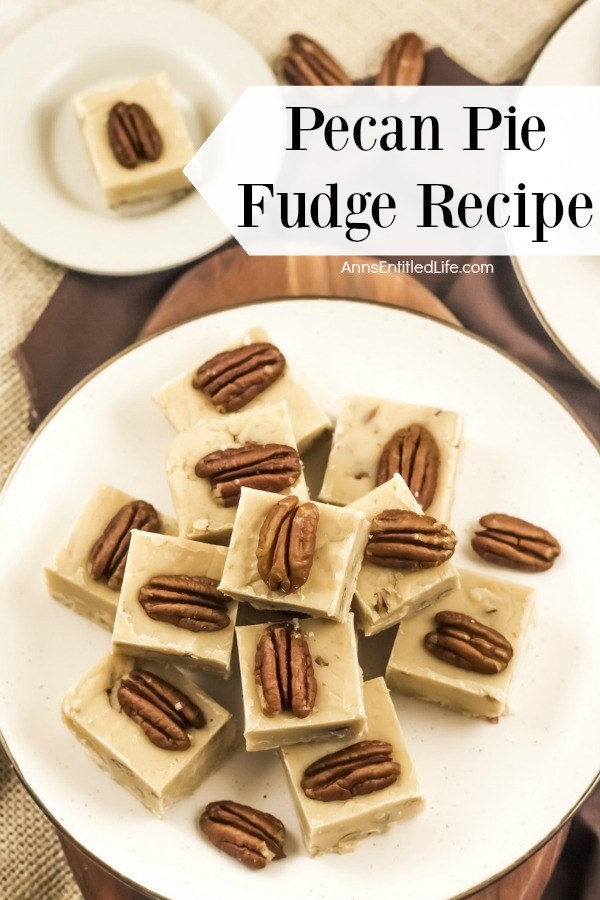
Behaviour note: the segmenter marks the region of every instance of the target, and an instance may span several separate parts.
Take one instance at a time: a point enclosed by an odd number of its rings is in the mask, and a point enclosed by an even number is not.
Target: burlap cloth
[[[308,31],[330,47],[356,79],[374,71],[390,36],[404,30],[416,30],[430,44],[443,46],[449,55],[482,79],[493,82],[514,79],[523,73],[553,30],[577,4],[578,0],[398,0],[304,0],[301,4],[291,0],[192,0],[197,6],[223,19],[249,40],[271,61],[291,31]],[[38,258],[0,229],[0,478],[2,484],[28,438],[28,396],[12,353],[34,324],[64,273],[62,269]],[[0,750],[0,899],[14,900],[71,900],[81,895],[66,864],[54,830],[23,789]],[[0,47],[27,24],[46,12],[75,0],[1,0],[0,5]]]

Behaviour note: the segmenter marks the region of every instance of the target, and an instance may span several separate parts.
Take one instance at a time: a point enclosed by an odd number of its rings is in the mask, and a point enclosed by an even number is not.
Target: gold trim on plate
[[[511,256],[511,261],[520,286],[529,304],[543,328],[554,343],[571,364],[595,387],[600,389],[600,380],[596,379],[579,360],[575,357],[573,353],[561,339],[549,323],[541,311],[527,282],[519,262],[519,258],[515,256]]]
[[[600,383],[573,354],[562,341],[543,315],[524,276],[519,261],[519,257],[511,254],[510,258],[520,286],[524,294],[540,323],[553,342],[574,367],[585,376],[593,386],[600,389]],[[579,0],[567,17],[559,22],[548,37],[530,65],[523,86],[528,86],[530,77],[535,67],[550,44],[567,23],[571,21],[587,2],[587,0]]]
[[[183,327],[194,321],[243,307],[279,302],[283,300],[337,301],[387,307],[402,313],[429,320],[440,327],[459,332],[468,338],[486,346],[522,370],[552,396],[568,413],[600,454],[600,444],[559,394],[539,376],[518,360],[486,339],[458,325],[435,318],[423,312],[403,308],[391,303],[368,299],[348,298],[323,295],[309,295],[302,297],[267,297],[235,304],[224,309],[199,314],[141,339],[121,351],[102,364],[73,387],[41,423],[15,463],[0,493],[0,506],[7,490],[27,454],[42,432],[73,396],[97,375],[115,362],[144,344],[160,336]],[[51,813],[29,785],[14,758],[0,728],[0,744],[8,757],[19,779],[34,801],[61,834],[103,869],[122,883],[137,890],[155,900],[172,900],[168,897],[150,891],[109,866],[73,837]],[[491,885],[515,869],[552,839],[573,816],[600,782],[600,769],[585,792],[546,836],[511,864],[465,892],[454,896],[448,900],[463,900]]]

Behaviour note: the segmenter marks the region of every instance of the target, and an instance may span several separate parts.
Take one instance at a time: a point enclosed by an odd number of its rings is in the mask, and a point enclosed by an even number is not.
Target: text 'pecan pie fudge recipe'
[[[258,870],[298,850],[287,838],[294,821],[282,821],[269,811],[270,789],[260,785],[260,809],[243,802],[246,793],[233,782],[231,796],[216,794],[210,774],[236,749],[268,765],[279,756],[308,854],[340,852],[422,810],[425,800],[389,690],[446,707],[450,712],[496,722],[518,704],[517,673],[526,654],[535,592],[528,586],[457,565],[465,546],[485,564],[541,574],[557,562],[562,548],[551,532],[513,514],[473,512],[468,536],[448,522],[457,481],[462,421],[457,413],[387,398],[349,396],[341,402],[319,499],[309,496],[302,454],[331,424],[290,371],[285,353],[258,327],[232,345],[201,354],[196,368],[156,391],[154,399],[178,432],[166,450],[166,475],[176,519],[159,512],[150,502],[105,485],[99,486],[45,575],[51,595],[92,621],[112,630],[112,653],[69,691],[63,704],[63,719],[102,767],[157,815],[202,784],[204,804],[194,819],[206,841],[249,869]],[[110,114],[110,145],[124,171],[134,170],[166,151],[154,131],[161,117],[146,117],[125,94]],[[228,696],[242,701],[242,722],[211,698],[213,683],[232,674]],[[363,682],[361,654],[370,640],[379,651],[379,676]],[[478,723],[462,719],[476,743]],[[387,644],[370,637],[389,629]]]

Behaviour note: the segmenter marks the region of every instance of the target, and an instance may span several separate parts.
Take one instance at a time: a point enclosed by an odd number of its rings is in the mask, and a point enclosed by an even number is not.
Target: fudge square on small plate
[[[363,794],[355,794],[344,799],[322,800],[309,797],[301,785],[307,769],[329,755],[340,751],[340,744],[330,740],[281,748],[280,753],[306,846],[310,855],[326,852],[346,852],[354,849],[358,841],[373,834],[386,831],[394,822],[417,813],[423,808],[423,797],[396,713],[383,678],[376,678],[364,683],[364,699],[367,718],[367,728],[360,738],[360,742],[386,742],[388,754],[399,772],[395,781],[378,790]],[[342,745],[342,751],[356,743],[355,739],[346,739]],[[363,752],[368,748],[364,746],[357,748]],[[375,746],[376,753],[383,748]],[[347,768],[341,775],[348,774]]]
[[[123,655],[109,655],[68,692],[62,707],[63,720],[98,764],[154,813],[161,816],[169,805],[193,792],[208,775],[223,762],[236,743],[236,726],[231,714],[170,663],[142,662]],[[171,742],[174,728],[178,743],[178,749],[164,747],[167,733],[150,726],[146,706],[139,720],[145,719],[144,727],[132,718],[125,708],[135,690],[157,698],[164,715],[164,696],[172,704],[174,720],[178,719],[177,712],[191,704],[197,718],[194,725],[184,723],[184,728],[171,724]],[[128,701],[120,692],[128,684]],[[160,696],[153,693],[157,677]],[[137,679],[137,684],[131,689],[131,679]]]
[[[421,568],[413,571],[390,568],[374,564],[365,556],[356,584],[353,606],[359,627],[367,635],[373,635],[396,624],[402,619],[415,615],[459,585],[458,571],[450,560],[432,568]],[[370,522],[382,511],[395,509],[421,513],[421,508],[400,475],[396,474],[393,478],[360,499],[348,505],[345,509],[363,512]]]
[[[76,113],[97,180],[109,207],[116,207],[124,203],[142,200],[173,192],[190,190],[190,183],[182,171],[193,155],[194,149],[181,113],[175,104],[171,83],[166,73],[160,73],[114,89],[87,92],[74,98],[74,104]],[[132,169],[119,164],[110,144],[108,133],[109,111],[118,103],[141,105],[150,116],[162,143],[161,152],[155,160],[142,160]]]
[[[230,670],[235,625],[238,603],[218,592],[218,583],[222,574],[227,550],[223,547],[174,537],[133,531],[113,633],[113,651],[144,659],[170,660],[178,665],[203,668],[228,678]]]
[[[417,494],[416,498],[425,512],[442,522],[449,523],[462,429],[462,419],[458,414],[432,407],[417,406],[386,399],[355,395],[342,399],[320,497],[322,501],[344,505],[356,501],[393,475],[391,470],[379,482],[377,477],[384,452],[391,457],[383,468],[389,469],[394,459],[398,463],[397,469],[414,492],[420,484],[423,468],[420,458],[427,452],[430,458],[430,475],[436,470],[437,479],[430,502]],[[404,441],[404,447],[399,452],[398,441]]]
[[[262,523],[282,496],[243,487],[220,588],[225,593],[260,609],[291,610],[344,622],[348,614],[368,532],[368,523],[363,513],[319,503],[314,504],[318,511],[318,520],[313,558],[307,580],[296,590],[287,593],[271,589],[263,580],[259,573],[257,553]]]
[[[286,707],[276,713],[266,705],[266,696],[258,674],[257,648],[262,637],[273,628],[293,627],[284,623],[239,626],[236,630],[244,708],[246,750],[251,751],[270,749],[293,743],[319,740],[326,736],[334,742],[350,737],[356,738],[365,727],[365,714],[362,691],[362,672],[358,661],[356,638],[352,614],[343,624],[322,619],[304,618],[295,623],[294,631],[305,640],[312,661],[311,668],[314,678],[314,707],[302,718]]]
[[[412,618],[403,620],[400,624],[386,671],[386,681],[391,688],[405,694],[436,703],[464,714],[494,721],[510,712],[509,695],[516,668],[522,655],[534,604],[534,590],[526,585],[511,582],[465,569],[459,569],[460,587],[444,597],[439,603]],[[452,657],[474,658],[468,647],[463,652],[456,640],[456,632],[466,631],[468,638],[480,638],[492,647],[483,654],[490,658],[475,662],[476,668],[463,668],[450,661],[445,648],[451,647]],[[425,642],[426,635],[428,643],[434,651],[427,649]],[[487,671],[479,671],[482,662]]]
[[[108,577],[109,572],[94,579],[91,572],[90,554],[105,530],[117,515],[128,505],[139,502],[131,496],[110,485],[100,485],[95,492],[75,524],[67,541],[59,551],[53,562],[44,569],[48,590],[53,597],[78,613],[112,631],[119,598],[120,582],[113,585],[113,578]],[[172,535],[177,533],[176,524],[171,518],[158,513],[152,509],[157,516],[158,532]]]
[[[254,397],[246,402],[240,409],[250,410],[265,404],[275,404],[283,401],[287,403],[296,443],[300,452],[304,452],[320,435],[331,429],[331,422],[306,391],[295,379],[284,357],[277,351],[280,355],[283,368],[279,376]],[[183,431],[195,425],[198,420],[212,417],[219,418],[224,414],[202,389],[194,387],[196,369],[176,378],[155,392],[153,398],[174,428],[178,431]],[[270,344],[270,337],[263,328],[253,328],[226,350],[263,344]]]
[[[250,479],[268,474],[270,466],[269,454],[288,453],[290,474],[286,486],[281,488],[281,493],[294,493],[302,500],[308,500],[308,492],[301,463],[298,454],[286,403],[281,402],[277,404],[258,406],[244,412],[201,420],[192,428],[179,434],[175,439],[169,451],[167,463],[167,476],[178,522],[180,537],[222,542],[228,538],[233,528],[240,487]],[[198,463],[209,456],[207,475],[197,475]],[[256,444],[270,449],[264,451],[265,459],[262,463],[256,460]],[[231,457],[236,449],[252,457],[249,464],[246,459]],[[230,490],[238,496],[224,496],[225,490]]]

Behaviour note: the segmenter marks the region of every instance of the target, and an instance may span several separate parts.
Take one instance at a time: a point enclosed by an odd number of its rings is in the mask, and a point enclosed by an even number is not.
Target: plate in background
[[[40,429],[12,475],[0,502],[0,601],[3,641],[0,657],[0,725],[5,745],[31,792],[62,829],[116,873],[154,893],[179,900],[194,897],[208,882],[212,900],[241,896],[254,900],[318,900],[385,900],[393,883],[401,885],[402,900],[446,898],[472,890],[522,860],[571,814],[597,778],[600,737],[600,682],[596,673],[600,635],[600,575],[596,561],[600,516],[600,463],[596,446],[549,389],[493,347],[457,328],[390,307],[342,300],[295,300],[254,304],[209,315],[169,330],[125,352],[81,385]],[[251,326],[265,325],[315,399],[334,417],[342,394],[363,392],[458,410],[465,416],[465,443],[452,522],[459,540],[457,563],[535,586],[538,592],[536,624],[514,682],[514,714],[496,726],[397,695],[395,701],[427,802],[424,812],[361,844],[355,853],[310,859],[303,848],[298,824],[276,753],[238,753],[194,794],[157,820],[95,765],[60,719],[61,698],[110,648],[110,635],[47,596],[41,567],[53,556],[98,482],[107,481],[168,511],[172,508],[164,472],[166,452],[175,434],[149,397],[157,386],[213,354]],[[254,874],[210,846],[197,830],[198,813],[210,799],[236,798],[281,816],[289,831],[288,858]],[[486,565],[470,551],[469,537],[479,516],[494,509],[525,516],[551,530],[563,542],[563,553],[550,572],[530,576]],[[361,660],[367,678],[382,673],[394,634],[361,640]],[[221,703],[239,712],[239,687],[234,673],[228,683],[206,674],[201,682]],[[313,482],[318,461],[314,454],[306,466]]]
[[[590,381],[600,388],[600,352],[598,348],[598,335],[600,331],[600,257],[547,256],[520,256],[513,260],[524,291],[540,320],[556,344]],[[597,51],[600,41],[600,0],[589,0],[568,19],[547,44],[531,70],[526,81],[526,85],[600,85],[600,56]]]
[[[44,257],[74,269],[103,274],[137,274],[177,266],[212,251],[229,238],[229,232],[195,190],[177,199],[150,201],[111,211],[104,205],[72,107],[72,96],[84,90],[111,87],[162,71],[170,75],[176,98],[196,147],[207,137],[248,85],[274,83],[273,73],[255,49],[226,25],[189,4],[173,0],[86,0],[47,16],[23,32],[0,55],[0,173],[0,223],[27,246]]]

